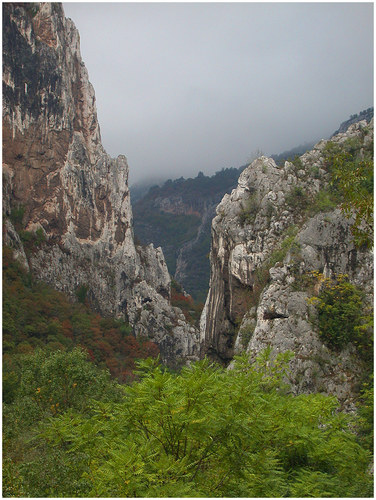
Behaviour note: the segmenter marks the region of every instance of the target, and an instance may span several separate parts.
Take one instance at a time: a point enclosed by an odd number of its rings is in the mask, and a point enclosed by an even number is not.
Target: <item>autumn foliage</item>
[[[3,253],[3,348],[5,359],[13,354],[29,353],[38,348],[47,347],[51,350],[69,350],[76,346],[80,346],[88,352],[89,356],[98,366],[107,367],[112,375],[122,382],[133,380],[134,360],[157,356],[159,351],[157,345],[145,339],[136,339],[132,332],[132,328],[122,320],[111,318],[105,318],[91,310],[86,303],[71,303],[65,294],[55,290],[45,284],[36,281],[14,260],[12,249],[5,247]]]
[[[199,320],[203,307],[203,303],[197,302],[193,299],[191,295],[185,293],[182,287],[179,283],[172,279],[171,286],[171,305],[175,307],[179,307],[182,311],[187,321],[192,324],[197,324]]]

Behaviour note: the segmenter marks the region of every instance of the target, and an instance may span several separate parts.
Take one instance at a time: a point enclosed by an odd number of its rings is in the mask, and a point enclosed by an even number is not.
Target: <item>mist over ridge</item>
[[[104,147],[111,156],[126,154],[130,167],[130,184],[158,175],[177,178],[195,176],[201,171],[210,176],[222,168],[235,167],[247,163],[253,151],[260,150],[267,155],[278,154],[297,145],[328,137],[345,118],[373,104],[373,5],[366,3],[252,3],[151,3],[64,3],[65,15],[72,18],[80,32],[82,55],[96,92],[98,113]],[[102,37],[97,35],[99,25]]]

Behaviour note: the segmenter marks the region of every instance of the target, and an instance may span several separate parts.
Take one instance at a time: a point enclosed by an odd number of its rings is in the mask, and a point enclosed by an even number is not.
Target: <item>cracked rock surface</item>
[[[62,5],[57,3],[21,4],[9,3],[3,5],[3,206],[6,217],[17,207],[24,207],[23,223],[27,231],[42,230],[47,241],[40,249],[32,254],[28,262],[10,220],[7,221],[5,241],[16,249],[19,259],[30,268],[36,277],[67,293],[73,298],[78,287],[84,284],[88,289],[88,298],[92,305],[103,314],[122,317],[130,321],[136,335],[143,335],[159,343],[163,360],[174,366],[184,359],[196,359],[197,333],[195,329],[183,321],[181,311],[170,306],[170,280],[162,250],[151,245],[145,248],[137,247],[134,242],[128,179],[129,170],[126,157],[121,155],[114,159],[107,154],[102,145],[96,109],[95,94],[80,54],[79,33],[70,19],[65,18]]]
[[[253,356],[270,345],[275,353],[290,350],[296,354],[290,365],[290,385],[294,393],[320,391],[336,395],[346,407],[351,407],[355,388],[361,373],[361,364],[351,344],[340,352],[331,351],[320,339],[315,308],[307,302],[313,291],[301,285],[301,277],[312,271],[318,271],[328,277],[346,273],[352,283],[362,288],[371,303],[373,288],[373,253],[355,248],[351,231],[352,220],[346,218],[338,208],[311,214],[307,209],[314,204],[318,192],[328,188],[328,174],[325,167],[323,151],[328,141],[323,140],[302,156],[296,166],[288,161],[279,167],[271,158],[263,157],[256,160],[242,172],[236,189],[223,197],[212,223],[211,266],[210,289],[201,318],[200,331],[200,343],[201,355],[206,354],[226,365],[230,364],[234,355],[246,350]],[[365,144],[373,138],[373,120],[369,125],[364,121],[351,125],[348,130],[332,138],[333,142],[341,144],[347,139],[357,137]]]

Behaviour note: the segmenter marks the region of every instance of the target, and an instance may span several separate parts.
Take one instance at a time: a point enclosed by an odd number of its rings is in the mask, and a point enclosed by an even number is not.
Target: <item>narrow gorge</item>
[[[300,155],[290,159],[289,150],[272,158],[261,154],[247,166],[223,168],[210,177],[200,171],[196,178],[168,180],[132,205],[129,181],[132,165],[123,154],[112,159],[102,144],[95,93],[80,52],[80,36],[72,20],[66,17],[61,3],[3,3],[3,301],[2,410],[3,432],[2,491],[3,498],[374,498],[373,447],[373,108],[352,116],[330,137],[312,146],[293,148]],[[111,29],[119,22],[130,42],[119,58],[120,44],[111,49],[116,55],[116,76],[128,57],[150,69],[131,44],[145,34],[148,21],[164,43],[180,48],[180,31],[201,27],[206,40],[215,31],[238,56],[241,39],[255,18],[257,24],[264,5],[256,4],[81,3],[76,10],[87,21],[93,12],[100,42],[105,47],[103,9],[110,9]],[[130,123],[158,168],[158,151],[151,146],[159,136],[147,109],[139,114],[143,130],[133,123],[134,115],[120,112],[116,90],[105,87],[116,96],[116,112],[124,124]],[[211,93],[189,92],[191,103],[201,103],[211,124],[204,102],[219,91],[213,82]],[[293,4],[267,4],[265,19],[281,24],[277,6],[294,10]],[[229,108],[236,104],[237,89],[231,72],[230,103],[220,120],[234,125]],[[188,154],[168,136],[179,172]],[[155,95],[135,79],[131,83],[148,107]],[[221,26],[228,27],[228,16],[222,14],[233,7],[235,34],[226,40]],[[160,127],[172,117],[152,106]],[[195,147],[214,146],[204,133]],[[336,13],[337,5],[317,4],[317,9]],[[189,13],[179,23],[170,23],[177,11]],[[173,130],[175,139],[189,129],[176,106],[185,128]],[[252,135],[262,123],[250,113]],[[366,3],[348,5],[369,14]],[[152,85],[165,81],[164,66]],[[262,46],[257,39],[257,48],[244,51],[248,59]],[[300,12],[314,4],[299,4],[294,29]],[[131,88],[119,78],[123,95]],[[145,160],[139,173],[145,176],[149,166]],[[248,111],[236,107],[236,120]],[[269,103],[260,103],[267,118]],[[175,30],[167,34],[166,18]],[[247,98],[260,96],[247,88]],[[209,65],[199,69],[207,78]],[[269,78],[280,96],[275,77]],[[238,71],[245,61],[236,57]],[[199,23],[189,16],[199,12]],[[269,45],[273,30],[266,30]],[[289,92],[293,74],[289,66]],[[293,36],[283,23],[283,33]],[[341,3],[338,14],[347,10]]]
[[[242,171],[236,188],[219,203],[212,224],[210,261],[211,265],[210,287],[199,326],[189,323],[180,309],[171,305],[171,280],[161,247],[135,244],[128,180],[129,167],[125,155],[112,159],[102,146],[96,110],[95,94],[80,54],[79,35],[72,21],[66,18],[60,3],[39,4],[3,4],[3,187],[4,243],[12,248],[19,261],[37,278],[68,294],[74,301],[78,290],[83,289],[92,308],[104,315],[122,318],[129,322],[136,337],[147,337],[159,346],[163,362],[172,368],[208,356],[226,366],[230,365],[235,355],[245,351],[254,356],[268,347],[274,352],[293,351],[289,382],[294,393],[319,391],[336,395],[345,406],[351,407],[361,378],[362,363],[352,342],[340,349],[332,349],[320,338],[315,305],[311,300],[320,289],[309,273],[318,272],[325,280],[346,274],[350,282],[364,291],[366,304],[372,304],[373,257],[369,248],[355,246],[351,229],[354,220],[345,216],[336,202],[330,199],[331,176],[327,153],[329,144],[345,148],[350,141],[362,157],[373,154],[373,120],[354,123],[328,141],[324,140],[295,161],[278,166],[273,159],[262,156]],[[23,231],[41,239],[42,243],[27,256],[14,222],[17,214]],[[183,254],[200,236],[200,230],[197,237],[183,246],[178,257],[177,275],[185,275]],[[209,204],[200,228],[206,223],[213,207]]]

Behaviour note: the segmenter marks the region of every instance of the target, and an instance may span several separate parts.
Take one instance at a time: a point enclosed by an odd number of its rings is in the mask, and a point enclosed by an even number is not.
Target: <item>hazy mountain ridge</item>
[[[237,169],[224,169],[213,176],[206,176],[201,173],[194,179],[181,178],[150,187],[148,191],[142,195],[142,191],[136,191],[137,198],[132,202],[135,236],[144,244],[152,243],[156,246],[162,246],[170,274],[185,287],[188,292],[195,298],[201,301],[205,300],[209,281],[209,262],[207,258],[210,246],[210,227],[211,221],[215,215],[215,208],[225,193],[229,193],[237,186],[237,178],[246,166],[242,166]],[[317,141],[311,141],[271,156],[278,165],[283,165],[286,160],[291,161],[312,149]],[[353,115],[348,120],[343,122],[333,136],[346,131],[350,125],[363,120],[369,123],[373,116],[373,107]]]
[[[210,247],[210,224],[215,212],[215,208],[225,193],[231,191],[236,185],[239,174],[246,167],[232,168],[224,169],[209,177],[201,173],[195,178],[171,180],[166,181],[161,187],[153,186],[144,197],[133,204],[133,215],[135,236],[144,244],[152,243],[156,246],[162,246],[169,271],[184,287],[193,297],[201,301],[205,300],[209,279],[209,268],[207,258]]]
[[[358,122],[364,119],[367,123],[371,123],[370,122],[374,116],[374,109],[375,108],[371,107],[364,110],[362,111],[357,114],[351,115],[349,119],[341,123],[340,127],[333,133],[331,137],[332,137],[340,133],[343,133],[347,131],[350,126],[351,125]]]
[[[283,151],[283,152],[279,154],[274,154],[270,156],[272,157],[277,164],[280,164],[288,160],[293,160],[296,156],[300,156],[302,155],[307,151],[308,151],[313,148],[313,147],[317,141],[311,141],[295,147],[289,150]]]

